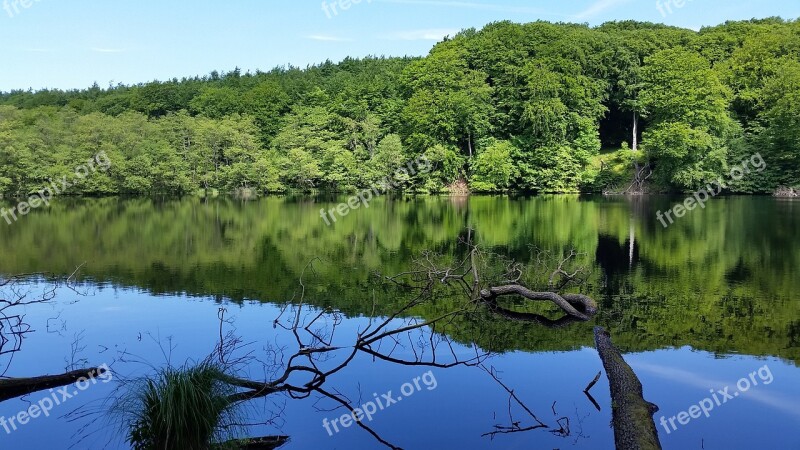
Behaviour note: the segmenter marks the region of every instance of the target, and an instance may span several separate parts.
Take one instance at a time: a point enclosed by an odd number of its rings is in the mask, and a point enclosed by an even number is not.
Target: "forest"
[[[597,27],[579,24],[494,22],[481,30],[467,29],[436,44],[425,58],[372,57],[323,63],[305,68],[279,67],[266,72],[212,72],[207,76],[75,90],[17,90],[0,94],[0,195],[23,198],[73,171],[76,164],[105,151],[111,167],[68,189],[70,195],[237,193],[268,194],[291,192],[352,192],[392,175],[402,192],[445,193],[465,188],[477,193],[567,193],[615,191],[629,185],[639,167],[648,167],[648,192],[691,191],[728,172],[728,168],[757,153],[766,161],[766,171],[727,184],[728,193],[765,193],[800,186],[800,21],[769,18],[706,27],[698,31],[636,21],[609,22]],[[394,170],[423,155],[432,163],[433,171],[396,175]]]

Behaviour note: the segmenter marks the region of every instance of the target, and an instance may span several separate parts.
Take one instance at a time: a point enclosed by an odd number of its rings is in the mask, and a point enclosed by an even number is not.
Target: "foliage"
[[[456,182],[469,183],[474,191],[571,192],[602,190],[611,179],[596,168],[600,148],[632,147],[634,122],[655,175],[651,180],[664,190],[692,190],[758,150],[770,168],[756,178],[730,184],[732,192],[768,192],[781,185],[800,185],[796,92],[800,57],[800,22],[770,18],[727,23],[697,31],[634,21],[610,22],[597,27],[575,24],[495,22],[480,30],[468,29],[435,45],[426,58],[348,58],[336,64],[329,61],[304,69],[285,67],[245,74],[238,70],[179,80],[72,90],[14,91],[0,94],[0,195],[21,197],[75,170],[76,163],[102,150],[112,157],[112,169],[69,191],[77,195],[142,194],[180,194],[211,190],[271,193],[295,190],[351,191],[370,186],[424,153],[435,163],[432,172],[403,181],[404,191],[439,192]]]
[[[497,192],[507,190],[516,174],[516,169],[512,160],[512,156],[516,150],[511,142],[505,141],[500,141],[492,140],[491,142],[487,142],[482,145],[483,149],[471,162],[472,178],[472,187],[475,192]]]
[[[649,119],[651,127],[644,135],[644,146],[656,166],[656,173],[663,182],[670,183],[680,189],[694,189],[722,175],[728,150],[727,145],[736,128],[729,112],[730,91],[721,82],[707,60],[699,53],[682,49],[662,50],[646,60],[646,66],[642,72],[642,88],[639,98],[645,117]]]

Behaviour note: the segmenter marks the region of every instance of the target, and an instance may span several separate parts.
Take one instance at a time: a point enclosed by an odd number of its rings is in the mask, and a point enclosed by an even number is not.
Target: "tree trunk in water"
[[[559,294],[552,292],[535,292],[521,285],[512,284],[507,285],[492,287],[485,289],[480,292],[481,297],[486,301],[492,301],[501,296],[518,295],[527,299],[537,301],[551,301],[559,307],[567,314],[582,321],[589,321],[597,312],[597,304],[593,299],[587,296],[579,294]],[[578,311],[573,304],[581,307],[584,311]]]
[[[29,394],[41,391],[64,386],[74,383],[80,380],[86,380],[95,378],[105,373],[105,369],[99,368],[86,369],[78,370],[58,375],[52,375],[29,378],[13,378],[4,380],[0,380],[0,402],[23,396]]]
[[[644,400],[642,385],[635,373],[622,357],[619,351],[612,343],[610,334],[603,327],[595,327],[594,331],[596,347],[600,355],[610,386],[612,406],[612,422],[615,438],[615,445],[617,450],[660,450],[661,446],[653,417],[654,413],[658,411],[658,406]]]

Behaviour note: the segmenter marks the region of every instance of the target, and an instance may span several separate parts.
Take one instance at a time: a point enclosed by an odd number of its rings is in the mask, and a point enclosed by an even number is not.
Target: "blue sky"
[[[342,10],[349,0],[325,0],[327,13],[321,0],[170,0],[0,0],[0,90],[52,87],[59,88],[87,87],[96,81],[102,86],[120,82],[127,84],[153,80],[206,74],[215,69],[222,71],[240,67],[245,71],[291,64],[302,66],[330,59],[336,61],[348,56],[385,55],[423,55],[444,35],[499,20],[526,22],[537,20],[584,22],[595,25],[611,20],[632,19],[665,23],[694,29],[731,20],[779,15],[785,18],[800,18],[800,3],[796,0],[686,0],[681,8],[674,6],[676,0],[657,0],[664,4],[671,1],[673,6],[658,11],[655,0],[576,0],[572,1],[516,0],[362,0]]]

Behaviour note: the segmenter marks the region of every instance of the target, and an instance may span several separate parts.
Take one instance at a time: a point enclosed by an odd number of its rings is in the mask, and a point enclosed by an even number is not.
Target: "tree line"
[[[74,170],[75,162],[105,151],[112,167],[71,189],[73,194],[183,194],[206,190],[278,193],[289,191],[350,191],[372,185],[423,154],[434,169],[396,181],[404,191],[426,193],[448,192],[468,186],[472,192],[594,192],[629,184],[634,164],[652,167],[651,189],[661,191],[691,191],[728,172],[728,168],[759,152],[768,166],[763,173],[731,183],[729,192],[764,193],[800,183],[800,21],[769,18],[727,23],[697,31],[634,21],[610,22],[597,27],[577,24],[495,22],[480,30],[468,29],[435,45],[425,58],[372,57],[323,63],[305,68],[283,67],[252,73],[236,70],[199,77],[75,90],[17,90],[0,94],[0,194],[22,197]]]

